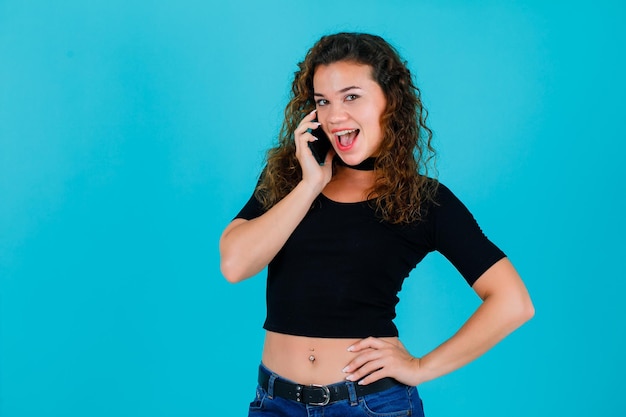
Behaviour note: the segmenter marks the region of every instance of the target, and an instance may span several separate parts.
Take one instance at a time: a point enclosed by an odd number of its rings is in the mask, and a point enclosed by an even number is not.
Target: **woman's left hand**
[[[347,374],[346,380],[357,382],[361,385],[366,385],[386,377],[391,377],[406,385],[415,386],[421,382],[419,379],[420,359],[412,356],[406,349],[398,339],[394,343],[373,337],[369,337],[358,342],[349,347],[348,350],[358,354],[342,371]]]

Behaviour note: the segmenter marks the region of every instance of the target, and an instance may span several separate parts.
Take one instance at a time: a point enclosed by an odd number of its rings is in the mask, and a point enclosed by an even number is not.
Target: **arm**
[[[411,356],[401,344],[397,345],[373,338],[364,339],[348,349],[360,353],[344,370],[348,375],[347,379],[357,381],[365,377],[360,383],[367,384],[384,377],[392,377],[408,385],[418,385],[458,369],[480,356],[529,319],[534,315],[534,308],[524,284],[509,260],[504,258],[487,270],[475,283],[473,288],[482,300],[481,304],[454,336],[420,359]]]
[[[319,123],[313,121],[316,112],[312,112],[303,119],[294,133],[296,148],[296,156],[302,169],[303,177],[301,181],[289,194],[260,217],[251,220],[235,219],[225,229],[220,239],[220,250],[221,270],[226,279],[230,282],[238,282],[250,277],[261,271],[274,257],[309,210],[314,200],[330,180],[332,173],[332,160],[334,153],[329,151],[324,165],[320,166],[315,159],[306,143],[316,139],[306,130],[318,127]]]
[[[224,231],[220,240],[221,271],[227,280],[234,283],[250,277],[259,272],[269,263],[282,247],[293,231],[308,211],[314,199],[320,193],[301,182],[282,200],[261,216],[252,220],[236,219],[231,222]]]

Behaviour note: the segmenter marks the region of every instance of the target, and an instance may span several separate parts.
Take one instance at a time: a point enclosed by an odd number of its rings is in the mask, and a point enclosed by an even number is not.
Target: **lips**
[[[352,146],[359,133],[359,129],[344,129],[333,132],[337,143],[339,148],[343,150],[348,149]]]

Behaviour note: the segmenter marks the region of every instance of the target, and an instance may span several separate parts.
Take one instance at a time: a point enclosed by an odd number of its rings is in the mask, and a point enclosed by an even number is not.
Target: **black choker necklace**
[[[375,167],[376,159],[375,157],[370,157],[366,159],[360,163],[356,165],[349,165],[344,162],[339,156],[335,157],[335,162],[339,165],[358,170],[363,171],[373,171]]]

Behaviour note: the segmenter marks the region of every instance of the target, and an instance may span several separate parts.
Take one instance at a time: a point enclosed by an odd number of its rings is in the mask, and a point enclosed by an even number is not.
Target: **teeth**
[[[337,132],[335,132],[335,135],[338,136],[342,136],[351,133],[355,132],[358,129],[354,129],[350,130],[345,130]]]

